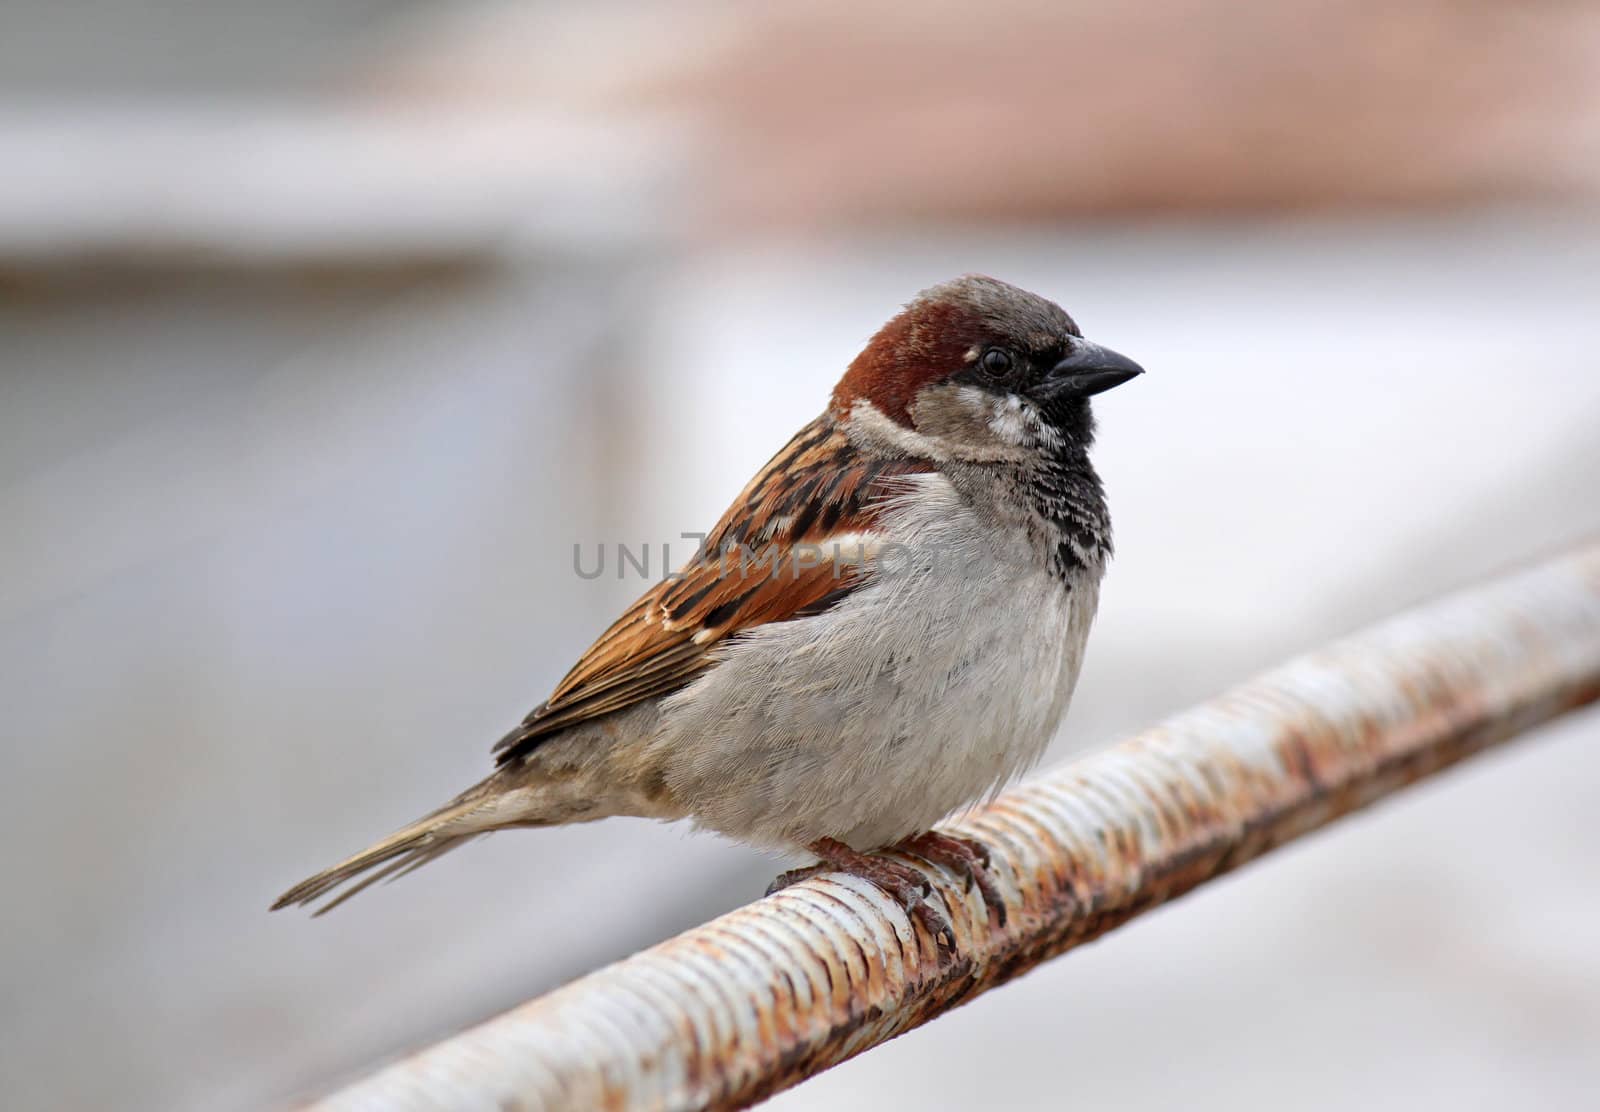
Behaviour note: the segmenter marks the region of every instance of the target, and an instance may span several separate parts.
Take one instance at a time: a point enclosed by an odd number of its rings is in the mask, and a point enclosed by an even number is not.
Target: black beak
[[[1143,368],[1127,357],[1086,340],[1071,339],[1070,353],[1053,367],[1048,376],[1041,385],[1044,393],[1051,397],[1065,396],[1088,397],[1112,389],[1143,373]]]

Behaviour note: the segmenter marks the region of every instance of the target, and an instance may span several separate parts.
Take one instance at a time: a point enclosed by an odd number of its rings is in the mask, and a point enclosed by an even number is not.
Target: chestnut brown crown
[[[833,392],[832,409],[836,417],[845,418],[860,401],[870,402],[881,413],[902,425],[911,426],[913,405],[923,389],[947,382],[965,383],[991,391],[1018,394],[1042,403],[1089,396],[1125,382],[1143,370],[1125,357],[1084,339],[1076,323],[1060,306],[1036,294],[986,275],[967,275],[924,290],[879,330],[855,359]]]

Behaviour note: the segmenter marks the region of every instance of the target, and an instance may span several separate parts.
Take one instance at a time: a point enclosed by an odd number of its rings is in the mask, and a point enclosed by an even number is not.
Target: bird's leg
[[[994,913],[1000,926],[1005,926],[1007,919],[1006,905],[990,869],[991,859],[989,849],[980,841],[936,831],[929,831],[901,841],[895,848],[923,858],[934,864],[946,866],[966,877],[968,890],[976,884],[990,912]]]
[[[824,838],[806,847],[821,860],[815,865],[782,873],[768,888],[769,895],[801,880],[827,872],[843,872],[869,882],[890,896],[937,940],[941,940],[952,951],[955,947],[955,935],[949,920],[929,899],[931,887],[926,878],[913,867],[878,855],[859,852],[834,839]]]

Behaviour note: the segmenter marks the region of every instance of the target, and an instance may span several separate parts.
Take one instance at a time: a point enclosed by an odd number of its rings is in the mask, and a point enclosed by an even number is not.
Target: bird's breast
[[[1098,594],[1098,567],[1065,579],[1053,574],[1025,530],[998,528],[942,479],[931,475],[883,515],[884,542],[868,580],[825,614],[751,629],[724,647],[721,662],[667,703],[660,743],[666,749],[673,789],[704,825],[755,843],[803,845],[825,835],[867,849],[925,829],[949,812],[976,800],[1036,761],[1054,733],[1073,691]]]

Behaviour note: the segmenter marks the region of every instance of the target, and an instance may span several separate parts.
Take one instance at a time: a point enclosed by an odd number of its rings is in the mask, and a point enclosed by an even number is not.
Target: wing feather
[[[701,552],[677,575],[648,590],[589,648],[551,696],[495,746],[502,764],[520,759],[553,733],[683,687],[715,662],[715,649],[724,639],[757,625],[819,614],[843,600],[860,582],[860,571],[884,501],[904,488],[897,480],[930,470],[925,460],[873,458],[856,449],[827,413],[803,429],[750,482],[710,534]]]

